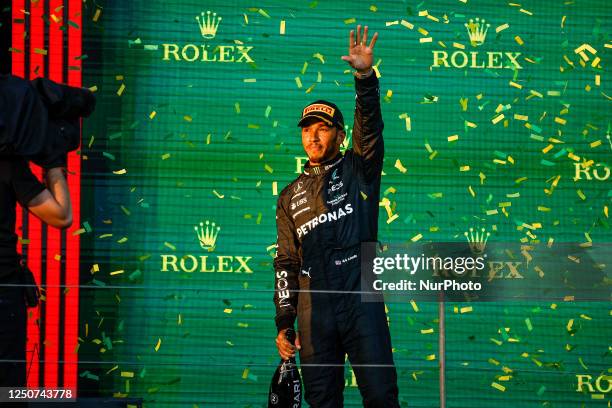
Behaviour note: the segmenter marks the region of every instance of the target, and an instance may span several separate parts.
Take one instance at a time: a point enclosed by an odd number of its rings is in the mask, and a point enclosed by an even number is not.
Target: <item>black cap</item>
[[[304,108],[298,126],[303,128],[308,123],[314,119],[319,119],[331,126],[335,126],[341,129],[344,129],[344,121],[343,116],[339,108],[333,103],[323,100],[318,100],[311,103]]]

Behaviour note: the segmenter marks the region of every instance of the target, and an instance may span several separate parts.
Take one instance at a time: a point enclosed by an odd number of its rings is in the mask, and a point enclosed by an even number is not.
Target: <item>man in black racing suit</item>
[[[377,32],[367,46],[367,25],[361,38],[361,26],[357,26],[356,40],[353,30],[350,34],[349,56],[341,57],[355,69],[356,104],[352,137],[352,149],[341,155],[339,148],[345,136],[343,117],[336,105],[320,100],[307,106],[298,125],[302,128],[302,141],[309,159],[302,174],[281,192],[277,206],[277,253],[274,261],[276,321],[278,332],[276,342],[281,358],[288,359],[298,348],[306,400],[311,407],[343,407],[343,397],[345,355],[348,354],[365,407],[399,407],[397,381],[384,302],[363,302],[361,298],[361,242],[376,241],[381,177],[384,151],[378,80],[372,69],[373,54],[372,50],[377,38]],[[293,325],[297,315],[298,337],[295,348],[285,338],[285,331]]]

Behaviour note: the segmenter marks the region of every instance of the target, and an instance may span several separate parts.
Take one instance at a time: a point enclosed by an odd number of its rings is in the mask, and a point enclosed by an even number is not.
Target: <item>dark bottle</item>
[[[295,358],[292,357],[286,360],[281,359],[280,363],[275,372],[270,387],[268,401],[268,408],[301,408],[302,390],[302,383]],[[290,328],[285,331],[286,339],[292,344],[295,342],[296,334],[294,330]]]

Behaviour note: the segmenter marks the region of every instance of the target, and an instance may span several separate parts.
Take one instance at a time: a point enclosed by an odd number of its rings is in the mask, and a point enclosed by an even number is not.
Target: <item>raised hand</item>
[[[371,70],[373,63],[373,49],[379,34],[376,32],[373,36],[369,45],[367,44],[368,34],[368,26],[364,26],[363,37],[361,37],[361,25],[357,25],[356,39],[354,30],[350,30],[349,41],[349,56],[341,56],[342,60],[347,61],[353,68],[361,73],[366,73]]]

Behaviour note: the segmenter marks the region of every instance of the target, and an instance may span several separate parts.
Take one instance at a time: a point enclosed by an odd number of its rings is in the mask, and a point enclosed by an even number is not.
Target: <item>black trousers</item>
[[[26,307],[22,288],[14,288],[0,287],[0,387],[25,387],[26,381]]]
[[[353,369],[365,408],[399,408],[397,380],[396,370],[394,365],[390,335],[383,302],[363,302],[360,294],[354,292],[360,290],[360,256],[347,261],[352,256],[351,251],[342,251],[331,255],[325,266],[325,275],[314,270],[316,266],[323,267],[320,263],[311,269],[311,278],[300,276],[300,285],[301,291],[298,298],[298,327],[301,345],[299,356],[306,401],[312,408],[334,408],[343,407],[344,374],[345,356],[347,355]]]

